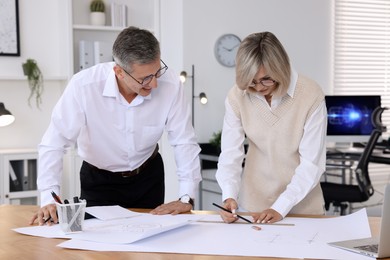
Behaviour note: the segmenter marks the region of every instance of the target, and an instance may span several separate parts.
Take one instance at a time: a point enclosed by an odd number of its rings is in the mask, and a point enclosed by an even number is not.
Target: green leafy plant
[[[93,12],[105,12],[105,5],[103,1],[101,0],[93,0],[90,5],[90,11]]]
[[[221,130],[217,132],[214,132],[212,136],[212,137],[209,141],[209,143],[215,147],[220,150],[221,148],[221,138],[222,132]]]
[[[31,107],[31,98],[35,96],[36,104],[36,105],[39,109],[39,105],[43,102],[41,96],[43,92],[43,76],[40,69],[39,68],[36,61],[33,59],[27,59],[25,63],[22,64],[23,71],[27,78],[30,90],[30,94],[28,98],[28,103]]]

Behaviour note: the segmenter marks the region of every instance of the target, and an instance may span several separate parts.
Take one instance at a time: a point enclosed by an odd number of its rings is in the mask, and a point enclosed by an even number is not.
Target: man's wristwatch
[[[180,201],[183,203],[190,204],[191,204],[193,209],[194,209],[194,201],[188,194],[184,194],[186,195],[181,196],[179,200]]]

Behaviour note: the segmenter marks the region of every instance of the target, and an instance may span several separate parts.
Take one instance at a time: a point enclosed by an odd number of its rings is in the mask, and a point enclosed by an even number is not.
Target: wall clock
[[[235,60],[237,51],[241,41],[239,37],[233,34],[224,34],[218,38],[215,44],[214,51],[215,56],[218,62],[222,65],[228,67],[234,67],[235,65]]]

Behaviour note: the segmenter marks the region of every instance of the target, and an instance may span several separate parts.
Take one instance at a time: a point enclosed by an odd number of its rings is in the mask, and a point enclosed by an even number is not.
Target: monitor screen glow
[[[341,95],[335,95],[333,96],[326,96],[325,99],[328,115],[327,138],[327,142],[342,143],[350,143],[367,142],[371,133],[374,128],[371,121],[371,115],[375,108],[381,105],[381,99],[380,95],[363,96]]]

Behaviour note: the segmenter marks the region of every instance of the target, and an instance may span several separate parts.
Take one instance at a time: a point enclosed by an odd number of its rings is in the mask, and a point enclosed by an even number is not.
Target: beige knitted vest
[[[276,200],[290,182],[295,170],[299,164],[299,157],[298,150],[305,123],[310,116],[318,107],[324,96],[320,87],[313,81],[303,76],[299,76],[293,98],[285,96],[278,107],[273,112],[269,109],[268,105],[248,92],[241,90],[236,86],[231,89],[228,95],[228,99],[235,113],[241,120],[249,144],[249,148],[246,156],[239,197],[239,202],[245,209],[256,212],[269,208]],[[304,214],[324,214],[322,192],[319,183],[305,198],[294,206],[289,213]]]

